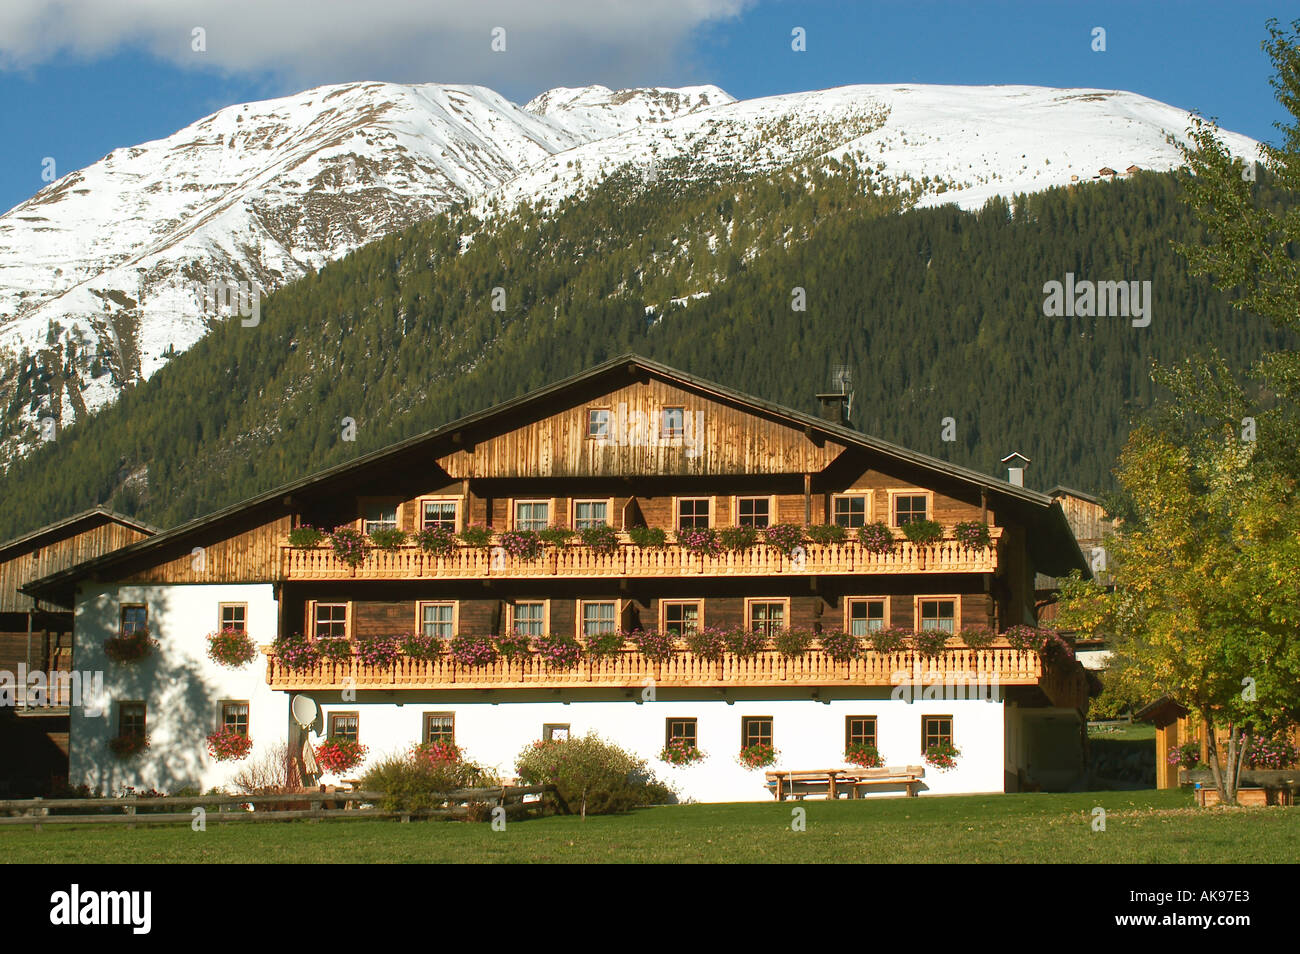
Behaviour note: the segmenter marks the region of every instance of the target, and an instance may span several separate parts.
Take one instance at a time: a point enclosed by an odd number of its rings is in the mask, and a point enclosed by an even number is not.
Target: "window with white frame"
[[[886,621],[886,603],[884,599],[849,599],[848,604],[848,629],[850,634],[856,636],[864,636],[884,629]]]
[[[313,635],[317,638],[335,638],[347,636],[347,603],[325,603],[319,602],[314,605],[313,616]]]
[[[456,531],[457,527],[457,500],[438,500],[422,500],[421,507],[421,525],[423,529],[440,528]]]
[[[549,501],[516,501],[515,506],[515,516],[514,529],[521,531],[539,531],[548,527],[549,523],[550,506]]]
[[[684,437],[684,428],[685,412],[684,407],[669,406],[661,408],[661,418],[660,437],[664,439],[675,439]]]
[[[449,602],[425,602],[420,604],[420,625],[422,634],[427,637],[433,637],[446,640],[454,637],[455,609],[454,604]]]
[[[610,437],[611,417],[611,411],[606,408],[590,408],[588,411],[587,432],[588,439],[605,440]]]
[[[837,495],[832,499],[833,521],[837,525],[849,528],[863,527],[866,523],[867,513],[867,495]]]
[[[760,528],[767,528],[771,521],[771,500],[767,497],[742,497],[737,499],[737,507],[736,520],[737,526]]]
[[[519,602],[513,605],[513,631],[519,634],[530,636],[540,636],[545,634],[545,602]]]
[[[366,506],[363,528],[367,534],[382,530],[397,529],[398,517],[397,503],[371,503]]]
[[[609,505],[607,500],[576,500],[574,504],[574,520],[573,529],[580,531],[594,527],[608,524],[608,509]]]
[[[946,632],[950,634],[955,633],[956,623],[956,600],[949,598],[921,598],[919,602],[919,629],[924,630],[933,630]]]
[[[589,637],[616,632],[617,607],[615,601],[581,601],[581,620],[582,636]]]

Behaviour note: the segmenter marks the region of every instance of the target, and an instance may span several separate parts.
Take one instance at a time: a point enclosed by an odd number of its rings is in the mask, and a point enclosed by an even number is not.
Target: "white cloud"
[[[22,0],[0,2],[0,69],[25,69],[69,58],[92,59],[126,50],[142,50],[183,67],[216,69],[232,73],[274,74],[304,84],[361,80],[479,83],[503,90],[534,91],[553,85],[680,83],[691,78],[675,76],[676,57],[696,29],[736,16],[753,0],[383,0]],[[504,27],[506,52],[492,51],[492,30]],[[206,53],[193,51],[193,29],[205,30]]]

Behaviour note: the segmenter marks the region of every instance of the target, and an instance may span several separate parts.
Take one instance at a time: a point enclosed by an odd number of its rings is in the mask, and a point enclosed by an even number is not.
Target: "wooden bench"
[[[813,770],[775,770],[766,772],[766,787],[772,790],[777,801],[784,801],[787,796],[800,799],[810,794],[823,794],[829,799],[837,799],[842,791],[854,798],[859,797],[860,789],[889,786],[903,786],[908,797],[915,797],[925,773],[922,765],[901,767],[817,769]]]

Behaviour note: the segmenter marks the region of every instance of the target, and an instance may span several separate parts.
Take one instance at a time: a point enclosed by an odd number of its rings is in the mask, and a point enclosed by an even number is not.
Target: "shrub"
[[[728,652],[742,658],[753,657],[767,646],[767,639],[765,635],[742,626],[727,630],[724,636],[724,641]]]
[[[915,545],[928,545],[940,541],[943,537],[943,528],[941,524],[932,520],[913,520],[901,526],[904,536]]]
[[[812,631],[799,628],[790,628],[778,630],[772,639],[776,648],[783,656],[792,658],[801,656],[808,652],[811,647],[815,637]]]
[[[846,747],[845,760],[851,764],[866,768],[878,768],[884,766],[884,761],[876,746],[863,742],[853,742]]]
[[[678,543],[689,551],[704,556],[717,556],[723,552],[723,546],[716,531],[712,528],[692,528],[680,531],[677,536]]]
[[[644,548],[655,548],[662,547],[666,544],[667,534],[663,528],[657,527],[636,526],[628,529],[629,538],[636,546]]]
[[[718,538],[722,547],[729,550],[741,550],[750,548],[756,545],[758,541],[758,530],[751,526],[724,527],[719,533]]]
[[[515,631],[510,631],[498,636],[495,641],[498,652],[503,658],[510,659],[527,657],[530,653],[530,638],[525,634]]]
[[[315,667],[321,658],[316,645],[300,634],[278,634],[273,644],[273,652],[284,667],[292,671],[304,671]]]
[[[430,554],[443,555],[451,553],[456,547],[456,533],[448,527],[441,525],[436,525],[417,531],[413,536],[414,543],[423,551]]]
[[[240,668],[253,660],[257,654],[256,644],[246,632],[227,627],[218,632],[209,633],[207,637],[208,645],[207,656],[215,662],[231,668]]]
[[[301,526],[289,530],[288,540],[291,547],[300,548],[311,548],[316,546],[325,539],[326,533],[320,529],[309,526]]]
[[[913,635],[911,629],[890,627],[868,633],[868,638],[876,652],[891,653],[899,652],[906,648]]]
[[[856,658],[861,654],[862,648],[861,640],[856,636],[849,633],[838,631],[824,631],[819,635],[818,640],[823,650],[834,660],[838,662],[843,662]]]
[[[886,553],[892,551],[895,545],[895,540],[892,530],[883,522],[875,522],[858,527],[857,536],[858,540],[865,550],[875,553]]]
[[[996,634],[986,627],[976,626],[962,629],[959,634],[966,646],[972,649],[984,649],[991,645],[996,638]]]
[[[774,764],[778,754],[774,747],[771,743],[754,743],[741,748],[738,758],[739,763],[744,767],[750,769],[756,769],[766,767]]]
[[[422,632],[402,634],[397,639],[399,649],[412,659],[425,660],[431,660],[437,658],[445,649],[443,638],[434,635],[427,635]]]
[[[538,532],[538,536],[544,544],[558,548],[566,547],[575,535],[574,531],[568,528],[552,526]]]
[[[920,630],[913,633],[911,642],[914,649],[924,657],[935,657],[947,647],[948,634],[943,630]]]
[[[297,787],[299,783],[297,763],[286,742],[281,741],[274,744],[258,758],[245,762],[231,780],[232,787],[240,794],[278,794]]]
[[[151,654],[160,644],[151,638],[148,628],[127,634],[110,637],[104,640],[103,644],[106,655],[113,661],[119,663],[128,663],[140,660]]]
[[[337,774],[350,770],[360,765],[366,756],[367,748],[354,739],[339,737],[329,737],[316,746],[315,755],[318,765],[326,772]]]
[[[594,657],[606,657],[616,655],[622,650],[625,640],[624,634],[618,632],[607,632],[585,637],[585,647],[588,654]]]
[[[675,637],[670,633],[661,633],[654,629],[637,629],[627,634],[627,639],[635,645],[638,651],[651,660],[661,661],[670,658],[674,647]]]
[[[108,741],[108,746],[111,752],[119,759],[129,759],[141,754],[149,745],[148,736],[126,735],[113,736]]]
[[[235,761],[245,759],[252,749],[252,740],[246,735],[229,729],[223,728],[207,736],[208,753],[216,761]]]
[[[676,738],[669,741],[660,752],[659,756],[660,760],[673,765],[681,766],[695,763],[704,759],[705,755],[696,745],[683,738]]]
[[[597,552],[606,553],[614,552],[618,549],[619,543],[618,533],[614,528],[606,524],[600,524],[585,528],[578,532],[582,544]]]
[[[510,557],[522,560],[534,560],[540,557],[542,552],[542,539],[536,531],[524,530],[512,530],[503,532],[498,539],[500,545]]]
[[[495,662],[497,658],[497,650],[489,636],[475,634],[459,634],[450,641],[449,651],[457,663],[472,668],[484,667]]]
[[[784,523],[778,523],[767,528],[764,532],[764,540],[766,544],[773,547],[785,555],[790,556],[803,540],[803,529],[799,525]]]
[[[988,525],[982,521],[968,521],[955,524],[953,530],[954,537],[964,548],[986,548],[992,543]]]
[[[848,534],[847,528],[838,524],[820,524],[808,525],[805,529],[805,533],[811,542],[819,544],[840,544],[846,541]]]
[[[352,528],[340,527],[331,532],[329,539],[335,555],[341,562],[354,568],[360,566],[364,561],[369,547],[365,536],[358,530]]]
[[[564,740],[537,741],[525,748],[516,759],[516,770],[521,782],[527,785],[554,785],[570,809],[582,816],[626,811],[632,808],[668,800],[672,794],[649,770],[645,761],[593,733]]]
[[[487,527],[479,525],[469,525],[458,534],[459,539],[468,546],[480,548],[485,548],[491,545],[491,532]]]
[[[396,528],[381,528],[370,532],[369,540],[376,548],[387,551],[395,550],[405,544],[407,537],[406,531]]]
[[[535,647],[538,654],[549,668],[559,670],[567,670],[576,667],[581,659],[582,648],[576,638],[567,634],[546,634],[536,638]]]
[[[358,636],[356,643],[356,653],[360,661],[366,665],[381,669],[391,669],[399,656],[401,651],[398,637],[388,636]]]
[[[948,771],[956,767],[957,761],[961,753],[953,744],[940,742],[932,744],[925,750],[924,761],[929,765],[941,771]]]
[[[368,768],[361,782],[363,788],[384,793],[378,805],[382,810],[417,812],[442,808],[448,803],[443,796],[452,791],[467,788],[496,787],[501,781],[483,767],[465,759],[456,747],[438,748],[446,743],[423,743],[404,755],[388,756]]]
[[[689,630],[683,636],[683,640],[688,650],[695,655],[703,659],[713,661],[719,660],[726,651],[725,637],[726,631],[716,627],[703,627]]]
[[[316,648],[321,658],[326,660],[341,661],[350,658],[352,654],[352,646],[349,640],[343,637],[324,637],[316,639]]]

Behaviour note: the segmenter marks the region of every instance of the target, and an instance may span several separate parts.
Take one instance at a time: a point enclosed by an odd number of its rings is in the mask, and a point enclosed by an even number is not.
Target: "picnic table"
[[[839,798],[841,791],[856,799],[861,790],[874,787],[903,786],[908,797],[915,797],[925,773],[923,766],[899,766],[895,767],[865,768],[856,767],[803,770],[773,770],[766,772],[767,787],[771,789],[777,801],[785,800],[787,796],[801,799],[809,794],[825,794],[828,799]]]

